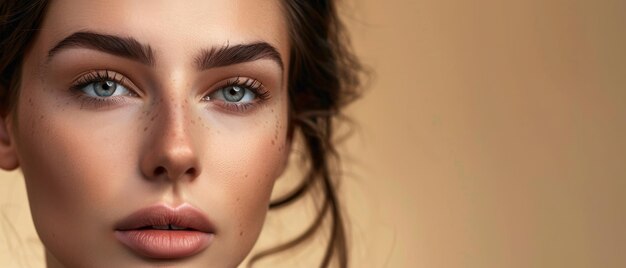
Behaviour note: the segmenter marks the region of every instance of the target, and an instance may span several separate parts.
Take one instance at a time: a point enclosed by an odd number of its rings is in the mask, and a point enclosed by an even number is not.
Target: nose
[[[168,103],[160,102],[149,117],[149,124],[143,133],[146,133],[143,153],[141,161],[141,171],[144,177],[152,181],[162,181],[179,182],[184,180],[191,181],[195,179],[201,172],[201,167],[199,162],[198,153],[186,119],[191,117],[186,116],[186,106],[173,103]]]

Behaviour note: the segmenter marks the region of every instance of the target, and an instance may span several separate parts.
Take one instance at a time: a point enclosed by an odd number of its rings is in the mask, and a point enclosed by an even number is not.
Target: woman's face
[[[242,261],[252,248],[262,227],[274,181],[283,171],[288,152],[287,81],[289,54],[288,31],[280,1],[261,0],[134,1],[88,1],[60,0],[51,2],[38,34],[24,59],[21,90],[15,115],[5,117],[12,148],[25,177],[34,223],[47,252],[49,267],[145,267],[165,264],[180,267],[233,267]]]

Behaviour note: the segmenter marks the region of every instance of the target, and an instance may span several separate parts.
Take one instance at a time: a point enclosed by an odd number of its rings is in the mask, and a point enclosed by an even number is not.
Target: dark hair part
[[[341,111],[346,105],[359,97],[360,81],[362,70],[360,63],[351,51],[350,43],[343,25],[338,16],[336,1],[330,0],[283,0],[283,7],[290,27],[291,54],[289,79],[290,119],[289,136],[300,135],[303,140],[306,157],[308,161],[301,184],[288,194],[271,203],[270,209],[277,209],[292,204],[307,194],[318,193],[322,195],[322,204],[314,220],[305,231],[286,243],[261,252],[251,258],[250,265],[269,255],[281,252],[301,244],[314,236],[323,225],[324,219],[330,217],[330,234],[322,262],[320,267],[329,267],[334,259],[340,267],[348,267],[347,235],[336,189],[338,182],[336,173],[332,172],[332,167],[338,167],[339,158],[333,143],[334,120],[341,118]],[[43,0],[29,1],[5,0],[0,2],[0,97],[0,114],[5,117],[16,105],[20,84],[22,61],[42,21],[48,1]]]
[[[334,120],[343,118],[342,109],[360,96],[361,75],[363,68],[352,51],[347,33],[339,17],[336,2],[332,0],[288,0],[283,2],[290,28],[291,46],[291,55],[289,81],[290,112],[291,120],[290,132],[297,131],[304,140],[306,158],[309,162],[303,180],[299,186],[289,194],[272,202],[270,209],[280,208],[293,203],[308,193],[317,192],[323,195],[323,202],[315,219],[305,231],[289,242],[260,253],[251,259],[252,263],[268,255],[289,249],[305,241],[319,231],[326,216],[331,218],[330,235],[320,267],[329,267],[334,257],[340,267],[348,267],[347,236],[337,191],[337,174],[332,172],[331,168],[338,167],[339,157],[333,143]]]
[[[17,101],[17,97],[19,93],[22,62],[25,54],[37,32],[39,26],[43,18],[48,1],[38,0],[29,1],[9,0],[2,0],[0,3],[0,54],[0,86],[0,116],[4,116],[16,107]]]

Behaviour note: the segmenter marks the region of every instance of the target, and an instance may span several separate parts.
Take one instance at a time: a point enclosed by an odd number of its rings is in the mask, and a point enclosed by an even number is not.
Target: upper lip
[[[160,204],[140,209],[136,211],[120,221],[116,224],[115,229],[121,231],[139,229],[144,227],[170,225],[174,225],[207,233],[214,233],[214,227],[207,217],[197,209],[190,205],[186,204],[173,208]]]

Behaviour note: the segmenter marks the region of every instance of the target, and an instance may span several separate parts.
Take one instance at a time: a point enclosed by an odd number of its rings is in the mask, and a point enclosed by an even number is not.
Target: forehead
[[[181,53],[192,55],[201,49],[213,46],[264,41],[277,48],[285,58],[289,50],[287,25],[280,0],[232,0],[140,1],[118,0],[96,1],[74,0],[57,0],[51,2],[43,22],[39,38],[48,47],[77,31],[90,31],[132,37],[154,48],[158,57],[169,54],[180,57]]]

